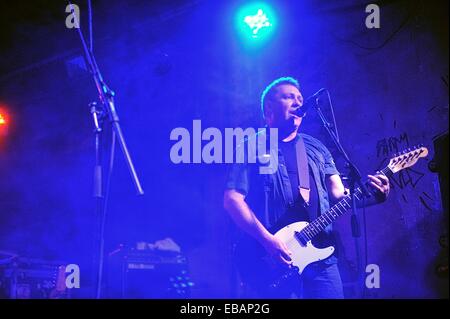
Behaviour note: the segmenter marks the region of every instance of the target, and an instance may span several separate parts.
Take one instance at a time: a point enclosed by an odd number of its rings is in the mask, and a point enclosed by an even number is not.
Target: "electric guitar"
[[[351,208],[352,198],[348,194],[336,204],[313,221],[309,223],[302,221],[295,222],[283,227],[276,232],[272,230],[275,236],[283,241],[292,253],[291,258],[292,266],[288,268],[287,266],[277,264],[268,256],[263,248],[255,240],[246,240],[237,245],[235,251],[235,256],[237,263],[238,270],[242,280],[254,288],[266,291],[275,290],[288,282],[289,278],[301,275],[306,267],[311,264],[328,258],[332,255],[335,249],[333,246],[322,248],[318,248],[313,245],[312,240],[324,230],[329,225]],[[399,171],[412,166],[421,158],[426,157],[428,153],[428,149],[422,146],[417,146],[412,149],[408,149],[390,159],[389,164],[380,172],[389,178],[390,176]],[[358,201],[362,199],[363,194],[360,188],[356,188],[354,195]]]

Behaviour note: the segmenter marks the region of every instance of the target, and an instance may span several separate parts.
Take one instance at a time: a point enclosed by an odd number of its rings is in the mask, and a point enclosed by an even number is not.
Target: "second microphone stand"
[[[357,206],[357,197],[356,193],[358,189],[361,191],[364,198],[371,196],[362,180],[360,172],[353,162],[350,159],[340,143],[339,138],[332,129],[332,125],[327,121],[319,105],[319,97],[315,98],[313,105],[322,122],[324,127],[333,141],[339,152],[343,157],[346,163],[346,167],[349,171],[350,198],[352,199],[352,207],[351,224],[352,232],[355,242],[355,249],[357,262],[358,282],[358,290],[363,289],[363,276],[364,272],[360,246],[359,242],[359,238],[361,235],[358,215]],[[323,90],[327,92],[329,103],[331,107],[331,99],[328,90]]]

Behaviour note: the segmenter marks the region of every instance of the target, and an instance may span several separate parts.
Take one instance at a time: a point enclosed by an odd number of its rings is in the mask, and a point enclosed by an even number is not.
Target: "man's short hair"
[[[284,84],[289,84],[294,86],[298,89],[300,90],[299,83],[295,78],[291,77],[280,77],[269,84],[264,90],[261,96],[261,109],[263,118],[265,118],[265,106],[267,99],[270,99],[273,95],[277,87]]]

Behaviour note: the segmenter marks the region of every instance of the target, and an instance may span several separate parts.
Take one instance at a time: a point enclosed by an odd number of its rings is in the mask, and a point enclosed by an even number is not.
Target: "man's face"
[[[266,116],[269,126],[287,129],[296,129],[301,125],[302,118],[292,113],[303,105],[303,98],[299,90],[294,86],[290,84],[283,84],[276,87],[274,94],[267,102],[266,107],[268,111]]]

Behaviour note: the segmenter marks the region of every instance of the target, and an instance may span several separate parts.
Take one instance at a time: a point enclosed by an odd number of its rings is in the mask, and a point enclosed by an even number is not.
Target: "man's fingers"
[[[280,260],[283,264],[290,265],[291,265],[292,261],[290,257],[288,256],[286,259],[284,256],[280,254]]]
[[[369,179],[376,184],[380,186],[385,186],[389,184],[389,181],[387,177],[382,175],[372,176],[374,175],[368,175]]]
[[[290,257],[292,254],[286,245],[282,242],[281,243],[279,251],[279,255],[278,255],[281,262],[284,264],[290,265],[292,261],[291,257]]]
[[[370,180],[378,185],[382,185],[382,184],[381,180],[377,178],[378,177],[372,175],[368,175],[368,176]]]
[[[288,254],[289,255],[291,255],[292,254],[288,247],[284,242],[282,246],[284,252]]]
[[[378,175],[379,180],[381,181],[383,185],[388,185],[389,183],[389,179],[384,175]]]
[[[373,181],[377,183],[379,183],[379,185],[387,185],[389,184],[389,180],[386,175],[378,174],[374,176],[372,175],[368,175],[369,178]]]
[[[371,185],[380,191],[380,192],[384,193],[384,189],[376,183],[372,181],[371,180],[370,185]]]
[[[286,248],[280,251],[280,253],[281,257],[285,259],[286,260],[290,261],[291,259],[290,255],[292,255],[292,253]]]
[[[386,195],[389,193],[389,187],[390,189],[389,183],[389,179],[385,176],[381,174],[375,176],[371,175],[368,175],[368,177],[370,181],[370,185],[382,193]]]

